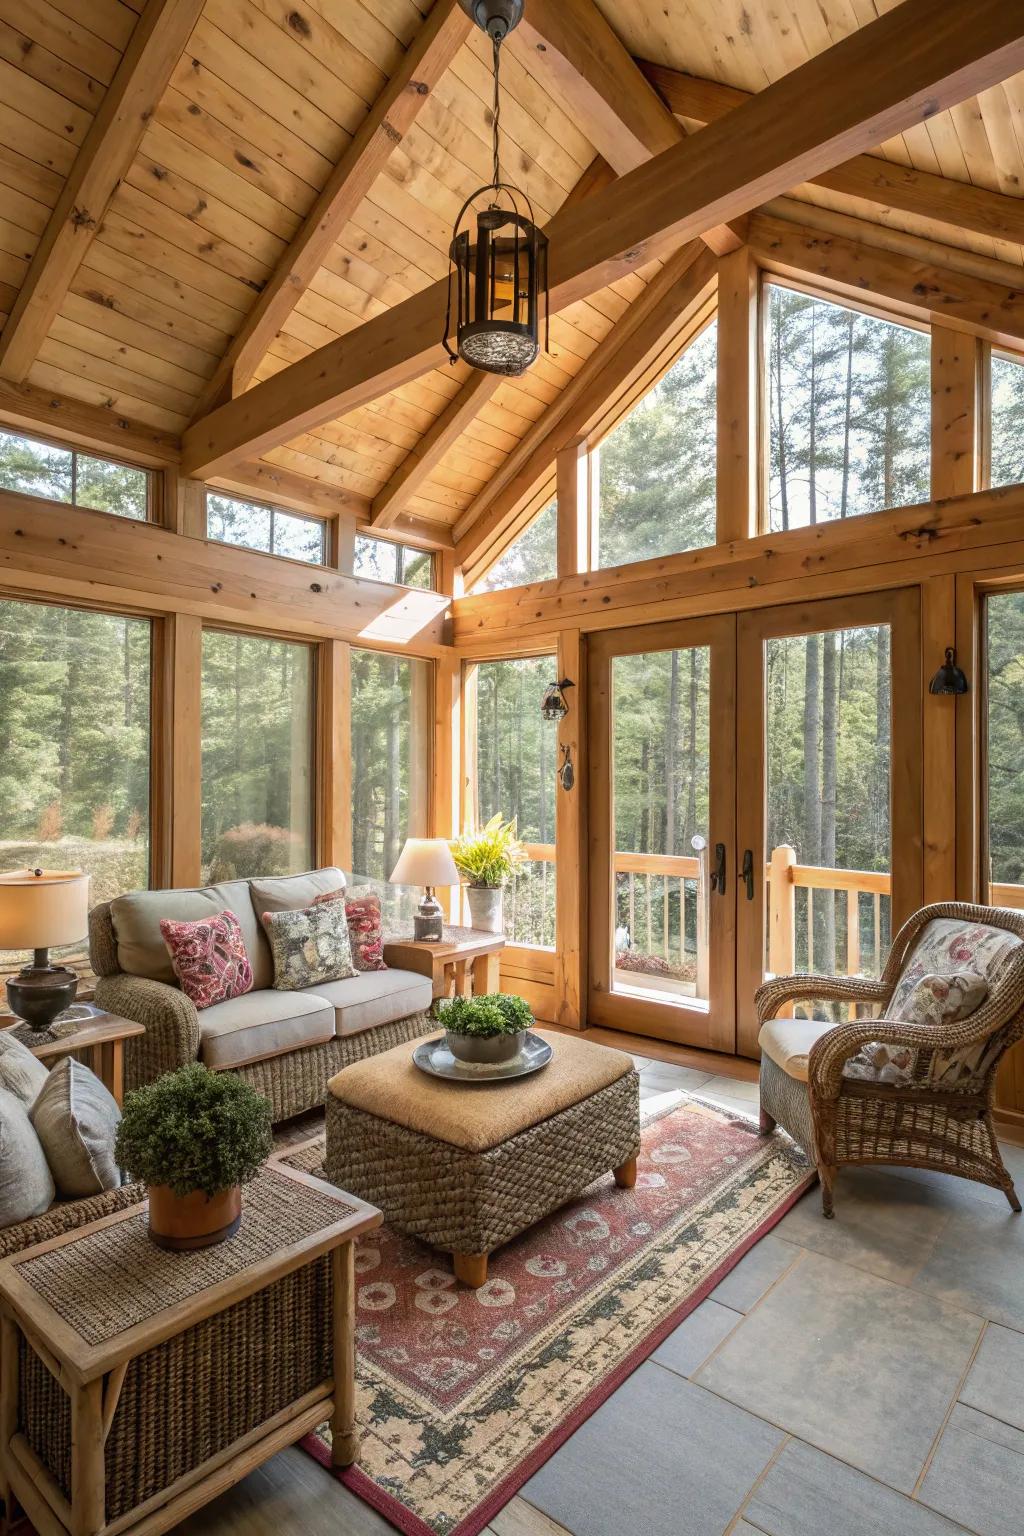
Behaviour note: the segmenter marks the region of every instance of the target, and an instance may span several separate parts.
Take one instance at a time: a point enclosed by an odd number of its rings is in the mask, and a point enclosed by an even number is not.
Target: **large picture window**
[[[313,736],[313,650],[308,646],[255,635],[210,630],[202,636],[202,878],[208,882],[301,872],[314,864],[312,774]]]
[[[491,592],[525,584],[553,579],[557,577],[557,500],[552,500],[506,550],[474,588],[475,593]]]
[[[318,519],[302,516],[267,504],[251,502],[209,491],[206,498],[208,537],[218,541],[312,564],[323,564],[326,558],[325,525]]]
[[[11,491],[103,511],[141,522],[148,518],[150,476],[145,470],[83,453],[38,439],[0,429],[0,489]]]
[[[553,655],[480,663],[475,669],[477,755],[475,766],[476,806],[481,825],[495,814],[516,822],[520,840],[535,846],[534,857],[521,865],[505,892],[504,919],[506,935],[517,944],[551,947],[554,943],[555,907],[555,817],[556,725],[542,718],[539,707],[546,687],[558,676]]]
[[[928,500],[930,493],[930,337],[924,333],[771,283],[764,288],[767,311],[766,365],[769,437],[769,528],[781,531]]]
[[[149,801],[151,628],[148,620],[40,603],[0,600],[0,871],[29,867],[83,870],[90,875],[92,905],[149,884]],[[24,957],[0,954],[0,967],[11,968]]]

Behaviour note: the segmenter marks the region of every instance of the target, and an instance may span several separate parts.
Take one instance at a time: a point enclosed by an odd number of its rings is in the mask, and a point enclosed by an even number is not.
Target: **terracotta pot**
[[[472,927],[477,930],[495,933],[503,933],[503,891],[501,887],[474,886],[470,885],[467,892]]]
[[[230,1237],[238,1230],[241,1219],[241,1187],[233,1186],[211,1197],[198,1190],[184,1196],[177,1196],[168,1185],[150,1185],[149,1190],[149,1235],[158,1246],[174,1250],[189,1250],[212,1246]]]
[[[476,1036],[462,1035],[446,1032],[446,1044],[454,1057],[465,1062],[494,1064],[511,1060],[521,1052],[526,1039],[527,1030],[514,1033],[488,1036]]]

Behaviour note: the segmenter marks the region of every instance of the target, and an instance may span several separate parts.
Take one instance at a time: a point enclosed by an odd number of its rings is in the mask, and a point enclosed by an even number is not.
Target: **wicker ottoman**
[[[330,1080],[326,1101],[327,1171],[332,1182],[381,1208],[389,1225],[453,1254],[456,1277],[475,1288],[486,1281],[488,1255],[612,1170],[619,1185],[633,1187],[639,1143],[639,1080],[630,1056],[573,1037],[539,1032],[555,1048],[551,1063],[541,1071],[522,1080],[464,1085],[432,1078],[413,1065],[411,1046],[403,1045],[347,1067]]]

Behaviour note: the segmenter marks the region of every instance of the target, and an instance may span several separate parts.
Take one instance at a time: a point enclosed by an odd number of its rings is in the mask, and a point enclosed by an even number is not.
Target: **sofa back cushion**
[[[343,889],[346,883],[344,874],[340,869],[329,867],[293,876],[255,879],[248,882],[256,920],[261,924],[264,914],[300,910],[310,907],[318,896]]]
[[[253,988],[258,990],[272,986],[273,969],[269,946],[255,915],[247,881],[240,880],[203,888],[136,892],[116,898],[111,902],[110,911],[120,969],[127,974],[141,976],[175,985],[177,980],[169,953],[160,929],[161,919],[188,922],[211,918],[226,910],[232,911],[238,920],[253,975]]]

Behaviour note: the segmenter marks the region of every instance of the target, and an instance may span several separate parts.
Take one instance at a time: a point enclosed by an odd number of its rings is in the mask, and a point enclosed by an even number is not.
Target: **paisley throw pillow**
[[[263,913],[263,920],[272,952],[274,967],[274,988],[280,990],[300,990],[315,985],[355,976],[344,901],[336,900],[314,904],[305,909]]]
[[[344,899],[350,939],[353,964],[358,972],[384,971],[388,969],[383,958],[383,931],[380,897],[370,887],[358,887],[327,892],[315,897],[313,905],[324,904]]]
[[[239,921],[232,911],[226,910],[217,916],[193,921],[160,920],[160,930],[171,958],[172,966],[184,992],[199,1010],[244,994],[252,990],[253,976]]]

